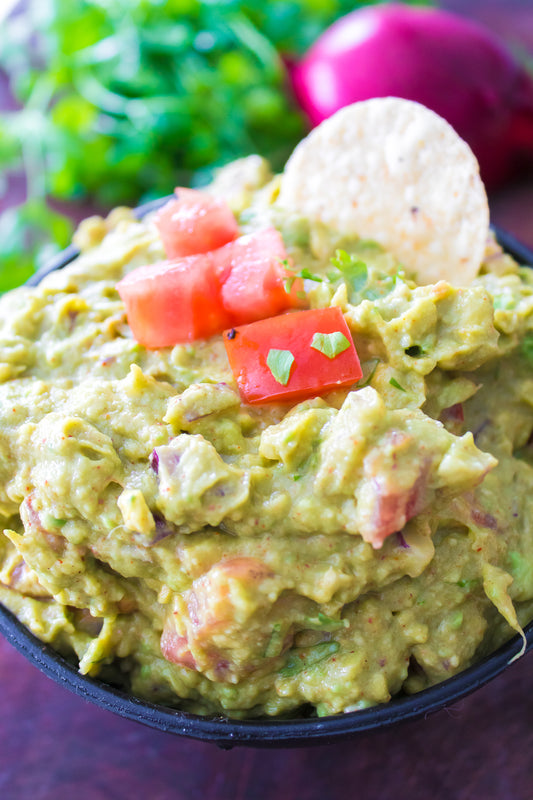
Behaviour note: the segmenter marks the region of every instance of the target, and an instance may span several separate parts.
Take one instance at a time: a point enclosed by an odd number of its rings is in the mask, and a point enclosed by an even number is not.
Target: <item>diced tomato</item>
[[[276,575],[264,562],[252,557],[238,556],[216,562],[207,572],[194,580],[192,586],[184,595],[186,602],[186,613],[180,612],[180,633],[177,629],[175,612],[171,608],[165,621],[160,643],[162,654],[166,660],[202,672],[214,681],[229,681],[244,674],[248,674],[255,665],[247,659],[242,660],[242,653],[223,642],[244,634],[255,617],[263,617],[265,612],[272,607],[272,580]],[[255,636],[250,655],[263,663],[266,643],[261,636]],[[248,600],[244,610],[242,601],[243,594]],[[268,630],[265,636],[268,642],[269,635]]]
[[[165,347],[201,338],[207,338],[219,332],[233,323],[221,303],[221,268],[213,260],[212,253],[194,255],[173,261],[144,266],[134,270],[117,284],[117,289],[126,307],[128,321],[136,340],[149,348]]]
[[[224,332],[224,341],[230,364],[242,397],[248,403],[263,403],[273,401],[292,401],[323,394],[339,387],[351,385],[363,375],[359,361],[347,324],[339,307],[331,307],[283,314],[229,330]],[[327,334],[342,333],[348,341],[349,347],[331,358],[310,345],[316,333]],[[294,359],[286,385],[277,380],[267,362],[271,351],[288,351]]]
[[[241,237],[219,249],[216,254],[216,258],[220,263],[230,267],[229,273],[222,286],[222,302],[232,319],[232,325],[239,325],[273,316],[286,310],[303,305],[299,297],[303,289],[302,279],[291,277],[291,273],[287,268],[287,253],[280,233],[272,227],[262,231]]]
[[[422,511],[428,500],[428,483],[431,463],[429,459],[420,458],[420,462],[414,470],[406,468],[405,476],[410,476],[399,484],[398,478],[387,466],[392,456],[395,462],[405,461],[409,458],[407,454],[414,441],[412,435],[396,430],[391,430],[378,448],[373,449],[365,459],[364,471],[366,476],[364,492],[366,510],[359,523],[359,531],[364,540],[370,542],[374,548],[379,549],[387,537],[403,529],[407,522]]]
[[[220,247],[236,238],[238,234],[238,226],[234,214],[226,203],[204,192],[187,188],[177,187],[175,191],[176,197],[163,206],[155,216],[154,221],[163,242],[167,258],[170,259],[207,252]]]
[[[196,663],[188,645],[187,637],[179,636],[173,626],[166,624],[163,630],[160,642],[160,646],[163,657],[169,662],[179,664],[190,669],[196,669]]]
[[[221,333],[227,327],[253,321],[279,313],[301,303],[299,296],[303,287],[302,279],[293,280],[283,263],[287,256],[280,234],[273,228],[245,236],[214,250],[141,267],[128,274],[116,287],[125,304],[129,324],[137,341],[150,348],[169,346]],[[285,291],[286,280],[291,280],[290,292]]]

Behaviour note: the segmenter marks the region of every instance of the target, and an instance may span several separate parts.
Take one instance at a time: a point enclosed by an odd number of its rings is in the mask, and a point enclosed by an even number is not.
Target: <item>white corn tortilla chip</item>
[[[407,269],[414,272],[422,285],[443,279],[457,285],[466,285],[475,277],[482,261],[489,231],[489,211],[485,189],[481,180],[477,160],[469,147],[444,119],[420,104],[396,97],[372,99],[345,107],[312,131],[296,148],[287,163],[281,181],[279,204],[284,208],[321,221],[339,232],[374,240],[395,255]]]

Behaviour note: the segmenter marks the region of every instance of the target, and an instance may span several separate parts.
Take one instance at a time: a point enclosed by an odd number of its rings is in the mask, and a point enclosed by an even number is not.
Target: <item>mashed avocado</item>
[[[344,312],[364,370],[358,385],[292,405],[242,403],[220,337],[147,351],[133,339],[115,285],[132,268],[163,258],[161,243],[150,219],[138,222],[126,208],[83,223],[76,237],[83,253],[71,265],[46,277],[37,288],[20,288],[0,299],[0,509],[4,528],[0,541],[0,599],[33,633],[79,663],[81,672],[123,685],[140,697],[200,713],[222,713],[235,717],[284,714],[310,704],[320,716],[384,703],[399,691],[414,692],[452,676],[508,638],[533,616],[533,377],[533,275],[489,241],[481,275],[465,289],[443,282],[417,287],[406,267],[371,242],[345,239],[282,210],[277,203],[277,183],[260,159],[223,171],[211,191],[227,197],[244,233],[275,225],[302,277],[310,307],[338,306]]]

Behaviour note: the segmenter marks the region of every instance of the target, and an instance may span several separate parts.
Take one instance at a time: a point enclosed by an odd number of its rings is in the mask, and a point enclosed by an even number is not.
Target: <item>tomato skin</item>
[[[229,361],[243,399],[249,404],[295,401],[323,394],[334,389],[351,385],[361,378],[362,372],[357,354],[348,327],[341,310],[337,306],[289,313],[262,320],[224,332],[224,341]],[[315,333],[332,333],[337,331],[343,333],[350,343],[350,347],[332,359],[310,346]],[[295,358],[286,387],[276,380],[266,362],[270,349],[289,350]]]
[[[172,259],[207,252],[220,247],[238,237],[238,225],[233,213],[225,201],[216,198],[205,192],[182,187],[175,188],[176,198],[172,199],[161,208],[154,217],[154,222],[161,236],[167,258]]]
[[[291,273],[287,268],[287,253],[280,233],[273,227],[252,234],[242,236],[219,250],[216,254],[217,259],[229,268],[229,273],[222,286],[222,302],[232,319],[232,325],[240,325],[273,316],[289,309],[303,305],[299,297],[304,287],[301,278],[291,278]],[[289,291],[285,290],[289,279],[292,284]]]
[[[223,274],[210,253],[187,256],[177,260],[148,265],[135,269],[119,282],[116,287],[126,307],[127,318],[135,339],[141,344],[149,348],[165,347],[202,338],[209,338],[233,323],[221,303],[220,290]]]

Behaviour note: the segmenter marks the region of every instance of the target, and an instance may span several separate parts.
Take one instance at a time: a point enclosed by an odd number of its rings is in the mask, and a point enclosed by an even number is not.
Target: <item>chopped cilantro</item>
[[[323,278],[313,273],[308,268],[303,268],[297,272],[289,266],[288,260],[284,259],[281,263],[286,270],[292,272],[291,276],[285,279],[284,284],[285,293],[290,293],[295,280],[298,278],[310,280],[316,282],[323,282]]]
[[[348,620],[342,619],[334,619],[319,611],[316,617],[308,617],[305,621],[305,627],[312,630],[335,630],[341,628],[345,628],[349,627]]]
[[[406,392],[406,390],[393,376],[389,381],[390,385],[399,390],[403,392]]]
[[[510,551],[508,555],[509,562],[512,569],[519,569],[522,565],[524,560],[522,555],[517,551]]]
[[[457,609],[452,615],[450,621],[450,625],[452,629],[456,629],[460,628],[463,622],[463,613]]]
[[[330,333],[315,333],[311,342],[310,346],[314,349],[322,353],[330,359],[333,359],[350,347],[350,343],[346,336],[341,331],[337,331]]]
[[[317,282],[323,282],[323,278],[317,275],[310,272],[307,268],[303,268],[298,274],[297,272],[297,277],[300,277],[304,279],[308,279]]]
[[[364,376],[363,382],[359,384],[359,388],[362,388],[370,384],[373,378],[379,363],[379,359],[375,359],[368,362],[362,364]]]
[[[473,579],[469,580],[465,579],[461,579],[457,582],[457,586],[465,589],[469,592],[476,588],[480,582],[478,579]]]
[[[493,298],[493,306],[495,310],[511,310],[515,308],[516,304],[513,297],[509,295],[506,291],[505,293],[495,294]]]
[[[425,351],[423,349],[420,345],[413,345],[405,349],[405,354],[413,358],[417,358],[425,355]]]
[[[291,351],[287,350],[274,349],[270,349],[267,358],[267,364],[275,380],[282,385],[286,386],[289,380],[291,369],[295,359]]]
[[[340,647],[339,643],[334,641],[320,643],[312,647],[304,648],[295,648],[290,651],[286,664],[280,671],[280,675],[284,677],[292,677],[307,668],[327,659],[338,651]]]
[[[517,551],[510,551],[508,557],[510,568],[509,570],[513,577],[515,586],[519,591],[522,590],[529,592],[533,582],[533,567],[527,558]]]
[[[284,280],[284,289],[287,294],[290,294],[293,285],[296,278],[296,276],[291,276],[291,277]]]
[[[66,519],[58,518],[53,517],[52,515],[46,514],[44,519],[46,527],[51,528],[61,528],[65,525],[67,521]]]
[[[368,275],[367,265],[355,256],[349,254],[343,250],[336,250],[335,256],[331,260],[332,265],[337,269],[355,292],[361,291],[367,283]]]
[[[115,205],[164,196],[177,184],[201,186],[210,180],[214,167],[251,153],[263,153],[277,172],[308,128],[288,89],[288,70],[281,53],[292,53],[297,59],[334,20],[364,4],[357,0],[223,0],[173,0],[169,2],[141,0],[69,0],[65,2],[30,0],[24,4],[24,13],[3,14],[7,5],[1,2],[0,71],[9,78],[17,108],[0,112],[0,186],[6,174],[24,172],[27,201],[0,214],[0,292],[24,281],[33,272],[36,258],[43,264],[52,247],[62,249],[71,238],[71,221],[52,207],[54,203],[79,202],[106,209]]]
[[[365,299],[372,301],[380,299],[385,294],[389,291],[388,287],[386,292],[382,291],[381,286],[376,288],[369,288],[365,291],[364,295]]]

